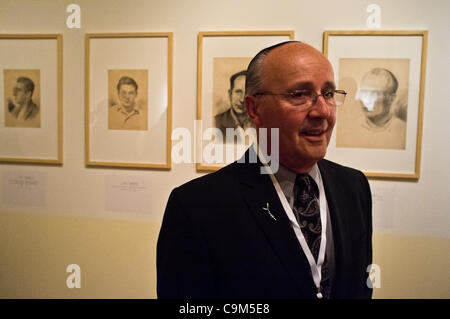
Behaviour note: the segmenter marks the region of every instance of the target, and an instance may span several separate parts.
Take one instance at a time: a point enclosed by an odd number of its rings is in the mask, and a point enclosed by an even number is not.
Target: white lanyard
[[[296,218],[277,180],[269,167],[265,161],[261,161],[270,173],[269,175],[273,183],[279,198],[286,213],[292,225],[298,240],[308,260],[313,278],[314,283],[317,289],[317,293],[316,296],[320,299],[323,297],[320,291],[321,273],[321,268],[325,258],[326,236],[326,226],[327,220],[326,205],[324,191],[320,173],[318,174],[320,181],[318,184],[319,192],[323,196],[319,196],[320,208],[320,216],[322,228],[321,235],[321,241],[317,264],[306,241]]]

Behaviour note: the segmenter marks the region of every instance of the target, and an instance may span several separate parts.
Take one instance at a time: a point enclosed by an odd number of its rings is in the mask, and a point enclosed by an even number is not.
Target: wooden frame
[[[148,32],[144,33],[108,33],[86,34],[85,39],[85,120],[85,162],[87,166],[120,167],[128,168],[167,169],[171,169],[171,150],[172,112],[172,90],[173,34],[170,32]],[[160,100],[158,107],[166,113],[160,116],[165,117],[165,121],[158,121],[159,124],[165,123],[165,128],[157,130],[152,126],[153,131],[165,132],[165,143],[161,145],[160,140],[152,140],[153,145],[145,144],[147,148],[153,147],[154,154],[165,154],[165,159],[160,161],[128,160],[113,160],[97,159],[93,158],[92,143],[91,137],[95,130],[92,126],[92,122],[90,105],[93,94],[90,92],[92,72],[91,74],[92,60],[91,52],[93,40],[122,40],[125,39],[138,41],[142,39],[150,41],[164,40],[163,42],[166,47],[157,44],[148,44],[160,49],[167,54],[162,58],[167,65],[160,67],[163,74],[155,74],[154,69],[157,69],[157,63],[153,63],[154,68],[149,71],[153,78],[149,74],[148,82],[152,81],[152,85],[160,85],[159,92],[150,91],[152,96]],[[136,65],[148,65],[152,63],[151,58],[152,53],[147,50],[144,57],[137,61],[131,58],[127,61],[121,61],[119,65],[126,65],[121,69],[136,69]],[[148,141],[151,129],[146,130],[141,130],[140,133],[145,133],[146,143]],[[139,48],[138,50],[118,53],[123,55],[134,52],[144,50],[144,48]],[[144,147],[138,148],[135,147],[134,152],[144,151]],[[156,145],[162,146],[165,150],[158,152]],[[153,106],[148,100],[148,113]],[[132,133],[138,132],[124,131],[133,138]],[[116,51],[112,56],[117,59]],[[166,81],[159,82],[160,77]],[[145,53],[139,53],[142,57]],[[129,142],[127,145],[134,144]],[[134,136],[143,136],[134,134]]]
[[[18,126],[13,129],[9,128],[10,132],[5,132],[6,126],[6,119],[0,125],[5,125],[0,134],[6,139],[14,138],[23,148],[28,150],[32,149],[34,145],[39,144],[40,149],[49,149],[41,153],[47,154],[33,155],[31,150],[28,154],[8,154],[4,155],[0,153],[0,162],[32,164],[40,164],[61,165],[63,161],[63,86],[62,82],[63,72],[63,42],[61,34],[0,34],[0,41],[10,41],[8,48],[2,48],[3,54],[10,54],[21,61],[12,61],[11,57],[0,60],[0,67],[2,70],[2,78],[4,82],[3,74],[7,69],[14,68],[16,72],[25,71],[29,69],[35,69],[42,70],[46,78],[41,82],[47,84],[42,86],[44,91],[50,81],[54,89],[51,94],[45,92],[44,104],[47,102],[44,113],[39,105],[39,117],[45,117],[39,120],[39,126],[33,127],[22,128]],[[39,55],[41,49],[37,40],[55,40],[55,44],[56,50],[54,58],[51,62],[44,60],[53,58],[48,56],[48,51],[44,54]],[[21,54],[10,53],[14,50],[13,40],[30,40],[22,43]],[[0,139],[0,149],[5,150],[4,141]],[[28,131],[22,135],[28,135],[29,138],[22,136],[17,130]],[[7,92],[3,92],[4,83],[1,84],[1,90],[6,96]],[[6,111],[6,104],[2,111],[2,118]],[[5,105],[5,95],[0,103]],[[34,91],[34,96],[41,93]],[[22,66],[22,64],[27,66],[25,70]]]
[[[343,58],[353,58],[362,60],[365,50],[370,50],[370,40],[375,43],[372,48],[377,48],[376,52],[367,54],[367,58],[375,58],[381,60],[380,51],[385,50],[386,58],[397,57],[408,61],[408,81],[406,86],[408,90],[406,132],[406,140],[404,150],[375,150],[371,153],[373,158],[386,165],[380,165],[379,169],[374,169],[377,165],[374,160],[368,162],[367,168],[350,162],[359,154],[348,148],[342,148],[342,152],[337,150],[332,144],[334,139],[330,142],[329,151],[327,157],[338,161],[342,159],[347,163],[364,171],[365,175],[370,178],[381,179],[416,180],[420,177],[421,152],[423,121],[423,110],[425,86],[425,80],[427,53],[428,31],[424,30],[416,31],[359,31],[337,30],[323,32],[323,54],[329,58],[335,70],[335,77],[339,78],[337,60],[341,65]],[[417,46],[416,50],[405,51],[400,49],[402,40],[405,44]],[[404,163],[410,163],[408,168],[401,167],[401,157]],[[368,150],[359,148],[361,154]],[[351,47],[351,50],[346,50],[344,46]],[[393,169],[387,169],[391,163]],[[339,126],[339,112],[337,121]],[[338,87],[342,88],[338,82]]]
[[[223,58],[241,56],[244,51],[244,57],[251,59],[257,53],[264,48],[279,42],[294,39],[294,30],[271,30],[269,31],[204,31],[198,33],[197,60],[197,110],[196,115],[197,123],[200,123],[201,128],[197,127],[196,156],[196,167],[197,171],[215,171],[222,167],[227,163],[222,163],[217,165],[203,164],[203,148],[201,138],[203,131],[203,114],[205,110],[204,96],[211,93],[209,88],[205,88],[204,82],[206,77],[211,77],[210,71],[205,77],[206,69],[210,68],[209,64],[205,66],[206,60],[210,64],[212,63],[210,57],[205,54],[206,46],[205,42],[215,38],[223,44],[223,49],[220,53]],[[249,47],[245,49],[243,46],[238,44],[238,40]]]

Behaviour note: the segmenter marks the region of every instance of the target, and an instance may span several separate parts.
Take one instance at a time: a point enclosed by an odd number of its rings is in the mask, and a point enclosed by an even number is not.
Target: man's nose
[[[325,99],[321,94],[320,96],[318,96],[310,112],[311,117],[312,116],[323,117],[328,117],[330,114],[330,110],[331,106],[328,105]]]

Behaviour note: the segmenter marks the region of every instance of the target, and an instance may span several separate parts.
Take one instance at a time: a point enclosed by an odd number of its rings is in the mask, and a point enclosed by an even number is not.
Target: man
[[[138,93],[138,86],[135,80],[132,77],[122,76],[117,85],[117,91],[119,102],[120,103],[113,106],[109,113],[109,129],[138,130],[143,130],[147,129],[145,119],[141,116],[141,112],[137,106],[136,101]]]
[[[39,107],[33,102],[32,97],[34,92],[35,86],[33,81],[27,77],[18,77],[14,88],[13,89],[13,101],[8,99],[8,109],[9,115],[7,119],[7,126],[28,127],[40,127]]]
[[[406,122],[395,116],[392,107],[395,100],[398,87],[398,82],[395,76],[389,70],[382,68],[374,68],[365,74],[361,82],[357,95],[357,97],[362,107],[364,116],[360,122],[363,131],[360,137],[365,139],[372,145],[378,148],[387,148],[404,149],[406,137]]]
[[[280,169],[272,175],[261,174],[262,163],[236,162],[216,172],[194,180],[173,190],[168,201],[157,245],[157,290],[159,298],[370,298],[371,292],[367,285],[367,269],[372,259],[371,195],[367,180],[361,172],[323,160],[336,118],[336,105],[343,101],[343,91],[335,91],[333,70],[328,60],[318,51],[306,44],[290,41],[267,48],[257,54],[248,67],[245,102],[249,116],[257,128],[279,129],[279,157]],[[243,156],[251,158],[250,150]]]
[[[246,70],[233,74],[230,78],[230,88],[228,92],[230,104],[230,108],[223,112],[215,116],[215,126],[220,129],[224,137],[226,136],[226,128],[242,128],[244,131],[251,126],[251,122],[249,120],[244,102]]]
[[[395,99],[398,86],[398,82],[396,78],[389,70],[382,68],[374,68],[363,76],[357,95],[363,109],[366,119],[366,125],[371,128],[377,129],[378,128],[388,127],[396,118],[391,110],[391,107]]]

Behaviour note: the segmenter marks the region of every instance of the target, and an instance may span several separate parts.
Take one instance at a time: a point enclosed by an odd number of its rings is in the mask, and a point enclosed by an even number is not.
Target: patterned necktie
[[[295,216],[302,231],[302,233],[314,258],[317,263],[320,248],[322,227],[320,216],[319,193],[318,186],[311,176],[307,174],[298,174],[296,177],[294,187],[294,203],[293,211]],[[328,299],[330,290],[329,283],[329,277],[326,256],[322,268],[321,292],[324,297]]]

